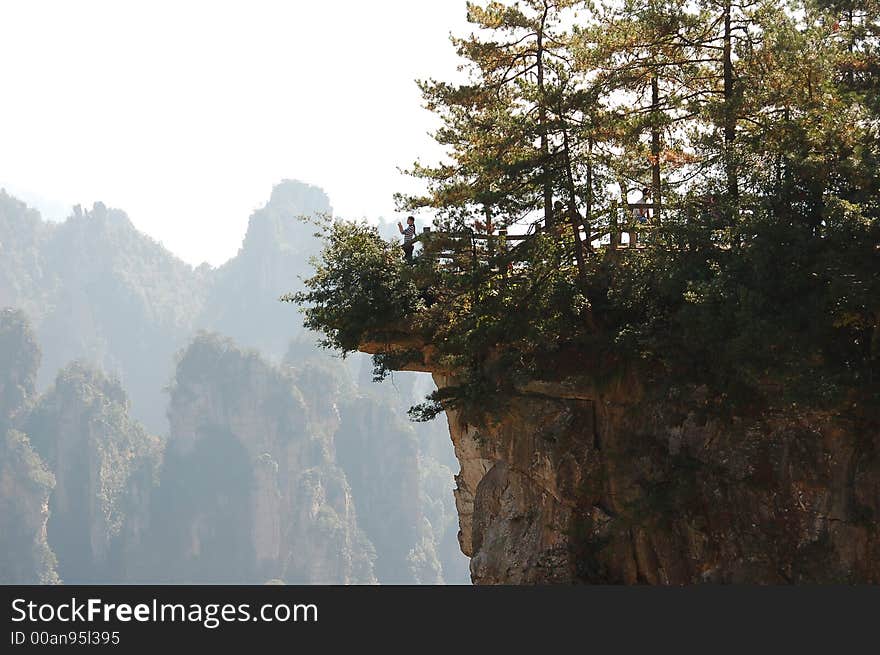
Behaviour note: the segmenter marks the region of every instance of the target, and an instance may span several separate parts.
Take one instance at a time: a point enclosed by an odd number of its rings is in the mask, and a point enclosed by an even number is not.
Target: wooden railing
[[[541,220],[531,224],[525,234],[510,234],[505,228],[491,234],[468,229],[451,232],[437,232],[426,226],[416,238],[424,247],[421,255],[454,264],[458,263],[457,268],[464,269],[459,260],[465,255],[470,258],[469,265],[476,266],[480,263],[490,263],[496,258],[517,262],[515,251],[536,236],[549,230]],[[623,245],[621,237],[623,233],[646,232],[652,228],[651,218],[641,224],[633,214],[634,209],[644,209],[654,212],[657,207],[652,203],[627,203],[622,218],[616,202],[609,207],[591,215],[591,231],[589,239],[585,241],[590,250],[615,249],[628,250],[630,245]],[[572,227],[570,221],[560,218],[559,222],[549,229],[563,237],[571,232]],[[579,229],[585,234],[584,222],[580,222]],[[608,236],[609,244],[600,244]],[[591,245],[598,242],[597,246]]]

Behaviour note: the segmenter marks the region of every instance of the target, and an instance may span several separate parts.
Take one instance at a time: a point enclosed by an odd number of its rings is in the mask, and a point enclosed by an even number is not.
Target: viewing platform
[[[452,231],[435,231],[430,227],[424,227],[422,233],[416,236],[415,241],[422,244],[422,250],[418,257],[427,257],[463,268],[466,261],[472,266],[506,262],[513,264],[526,258],[518,256],[518,251],[542,234],[554,234],[563,239],[572,238],[572,222],[565,215],[548,228],[542,219],[530,224],[524,233],[512,233],[505,228],[490,232],[471,229]],[[641,249],[643,245],[636,246],[622,242],[622,235],[626,233],[631,240],[634,233],[644,233],[654,228],[651,217],[641,224],[632,214],[637,210],[647,210],[653,216],[657,209],[655,203],[630,203],[621,210],[616,204],[592,215],[592,223],[598,223],[600,227],[596,230],[592,229],[588,239],[584,219],[578,222],[581,244],[588,252],[607,250],[627,251]]]

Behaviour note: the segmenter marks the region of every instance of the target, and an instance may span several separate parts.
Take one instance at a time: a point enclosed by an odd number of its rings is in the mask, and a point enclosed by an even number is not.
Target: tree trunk
[[[587,247],[592,253],[592,246],[589,240],[592,234],[591,228],[592,220],[592,195],[593,173],[592,155],[593,151],[593,139],[591,135],[588,139],[588,153],[586,179],[587,192],[586,197],[585,218],[584,223],[588,240]]]
[[[661,171],[660,167],[661,145],[661,134],[659,122],[659,81],[656,72],[652,77],[651,81],[652,103],[651,149],[652,161],[652,193],[654,208],[653,218],[656,224],[660,221],[661,199]]]
[[[571,225],[574,243],[575,255],[580,281],[585,284],[587,278],[584,248],[580,235],[581,220],[577,208],[577,203],[570,152],[568,130],[563,129],[563,142],[566,170],[566,184],[569,196],[569,203],[568,214]],[[587,247],[589,247],[590,226],[588,221],[584,221],[588,238]]]
[[[551,180],[550,156],[544,83],[544,31],[550,6],[545,3],[545,8],[537,34],[536,66],[538,87],[540,147],[543,161],[542,181],[543,185],[543,197],[545,225],[549,227],[554,224],[553,203],[553,196]]]
[[[724,107],[723,122],[726,175],[727,179],[728,203],[730,207],[734,207],[739,194],[738,183],[738,175],[733,148],[734,141],[736,137],[736,113],[732,58],[731,1],[726,0],[724,7],[723,62],[723,85]]]

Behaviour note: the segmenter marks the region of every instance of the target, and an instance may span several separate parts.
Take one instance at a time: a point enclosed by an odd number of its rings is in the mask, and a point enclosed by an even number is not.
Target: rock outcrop
[[[55,485],[55,478],[32,446],[28,436],[17,429],[34,399],[35,385],[41,354],[29,324],[22,312],[6,308],[0,310],[0,554],[0,584],[49,584],[59,582],[56,558],[47,540],[47,524],[49,517],[49,497]]]
[[[334,438],[338,459],[352,485],[360,523],[377,549],[376,572],[381,584],[437,584],[443,582],[440,563],[437,556],[431,532],[424,520],[419,486],[420,478],[418,444],[413,430],[401,421],[389,404],[367,396],[358,396],[341,401],[341,423]]]
[[[48,543],[47,536],[47,523],[49,516],[49,497],[55,483],[54,477],[31,447],[27,437],[18,431],[9,430],[0,436],[0,552],[4,553],[0,561],[0,584],[54,584],[60,582],[56,569],[57,560]]]
[[[786,583],[831,582],[880,582],[880,429],[875,417],[855,406],[831,414],[793,406],[783,412],[764,410],[721,419],[702,390],[650,392],[634,378],[601,387],[585,376],[577,380],[533,382],[506,398],[505,405],[475,416],[451,409],[445,413],[461,470],[456,477],[461,550],[471,558],[471,578],[478,584],[558,583],[689,584],[703,582]],[[423,357],[404,368],[432,372],[439,388],[455,385],[455,373],[434,365],[430,346],[387,336],[362,348],[366,352],[411,351],[418,345]]]
[[[198,337],[181,356],[171,394],[169,417],[171,431],[152,519],[154,538],[166,579],[180,583],[260,583],[278,579],[293,584],[328,584],[375,583],[373,546],[359,527],[353,498],[345,473],[336,463],[332,434],[309,421],[309,411],[292,378],[253,352],[242,351],[229,341],[207,334]]]
[[[55,486],[49,502],[48,538],[58,558],[59,572],[65,583],[92,584],[123,581],[141,546],[142,530],[136,527],[146,519],[145,506],[140,500],[149,494],[162,445],[160,440],[147,434],[139,423],[130,417],[128,399],[120,383],[76,362],[60,372],[53,387],[38,402],[23,425],[34,447],[54,474]]]
[[[332,214],[329,198],[320,188],[287,179],[274,187],[269,202],[251,215],[243,244],[237,255],[222,266],[211,272],[209,289],[203,312],[196,322],[197,326],[229,336],[244,347],[259,349],[264,355],[277,361],[283,357],[292,335],[301,329],[298,321],[292,321],[289,312],[276,300],[310,273],[309,259],[320,251],[320,242],[314,236],[316,226],[300,219]]]

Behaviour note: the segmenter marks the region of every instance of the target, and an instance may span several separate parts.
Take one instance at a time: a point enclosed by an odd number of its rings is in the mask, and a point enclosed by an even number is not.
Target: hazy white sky
[[[467,32],[464,0],[242,0],[121,2],[117,0],[0,0],[0,184],[12,193],[38,197],[49,212],[77,203],[90,207],[96,199],[126,211],[136,226],[194,265],[204,261],[217,265],[234,255],[243,238],[249,214],[268,199],[272,186],[285,177],[321,185],[329,194],[337,215],[352,217],[392,216],[394,191],[412,188],[412,182],[398,174],[397,167],[439,154],[426,133],[435,122],[422,108],[415,77],[454,78],[457,62],[447,35]]]

